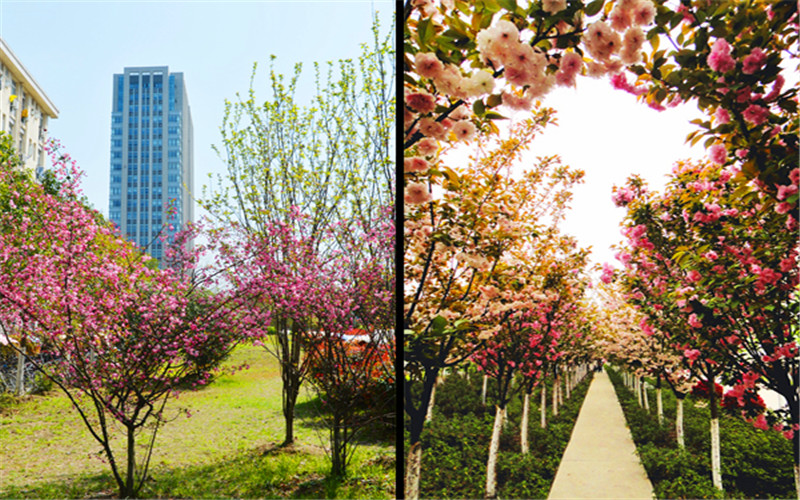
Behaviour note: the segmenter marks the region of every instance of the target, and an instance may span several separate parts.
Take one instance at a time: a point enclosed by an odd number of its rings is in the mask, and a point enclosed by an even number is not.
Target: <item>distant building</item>
[[[124,73],[113,75],[113,99],[111,119],[111,143],[109,217],[119,228],[122,235],[142,247],[149,247],[150,255],[160,260],[163,256],[164,246],[156,238],[164,223],[173,225],[168,232],[170,238],[193,219],[193,206],[189,191],[193,185],[193,129],[190,109],[182,73],[170,73],[167,66],[146,67],[126,67]],[[171,218],[167,211],[173,205],[177,213]]]
[[[0,38],[0,130],[7,132],[12,136],[15,148],[23,160],[25,167],[36,171],[37,175],[44,169],[45,157],[43,146],[47,139],[48,120],[57,118],[59,111],[4,41]]]

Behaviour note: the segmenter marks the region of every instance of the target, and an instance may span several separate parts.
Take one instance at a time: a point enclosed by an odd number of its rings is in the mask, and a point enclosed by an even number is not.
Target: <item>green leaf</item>
[[[431,333],[435,335],[441,335],[444,331],[444,330],[447,325],[447,319],[440,315],[437,315],[431,322]]]
[[[491,108],[498,106],[502,104],[502,96],[499,94],[492,94],[487,97],[486,101],[486,105],[490,107]]]
[[[420,20],[418,24],[417,31],[418,36],[419,40],[421,46],[425,47],[428,45],[428,41],[431,37],[433,30],[431,26],[430,27],[431,22],[429,18],[425,18]]]
[[[509,11],[510,12],[515,12],[517,9],[517,5],[516,0],[498,0],[498,4],[503,8]]]
[[[483,116],[487,119],[492,120],[498,120],[507,119],[507,117],[495,112],[488,112]]]
[[[474,102],[473,107],[473,112],[479,117],[483,117],[486,111],[485,106],[482,100],[479,99]]]
[[[587,5],[584,11],[587,16],[592,16],[598,13],[603,8],[604,0],[594,0]]]

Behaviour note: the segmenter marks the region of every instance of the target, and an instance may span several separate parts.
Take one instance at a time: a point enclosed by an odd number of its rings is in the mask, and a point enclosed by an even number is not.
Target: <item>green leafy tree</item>
[[[275,223],[298,224],[292,213],[304,213],[302,231],[310,236],[314,250],[323,258],[352,245],[355,235],[338,231],[336,238],[326,238],[332,225],[347,219],[357,219],[366,227],[384,216],[381,207],[394,205],[394,167],[392,139],[395,112],[392,35],[381,35],[377,16],[373,25],[372,45],[364,44],[358,62],[343,60],[327,63],[327,70],[315,63],[316,92],[308,105],[299,104],[295,98],[302,67],[299,63],[289,79],[271,69],[269,75],[271,98],[261,103],[256,94],[255,65],[248,94],[234,102],[226,101],[224,119],[221,127],[222,145],[215,148],[227,164],[227,173],[203,193],[201,204],[220,228],[235,223],[250,237],[268,238],[268,229]],[[283,383],[283,412],[286,424],[285,445],[294,442],[293,424],[295,404],[308,367],[303,358],[303,346],[309,323],[278,316],[274,317],[274,342],[266,342],[268,350],[279,359]]]

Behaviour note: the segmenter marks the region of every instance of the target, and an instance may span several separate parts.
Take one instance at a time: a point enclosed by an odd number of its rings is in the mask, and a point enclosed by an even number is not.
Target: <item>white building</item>
[[[14,146],[21,157],[25,166],[38,174],[45,164],[45,156],[43,145],[47,138],[48,119],[58,117],[58,110],[39,85],[3,40],[0,38],[0,130],[7,132],[12,136]]]

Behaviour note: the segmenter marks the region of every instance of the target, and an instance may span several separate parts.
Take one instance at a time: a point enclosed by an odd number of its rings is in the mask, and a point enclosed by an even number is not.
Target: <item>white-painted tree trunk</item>
[[[496,414],[493,429],[489,452],[489,457],[487,463],[487,470],[485,498],[490,499],[496,498],[496,467],[502,423],[506,409],[498,407],[496,409]]]
[[[683,420],[683,399],[678,397],[677,401],[676,422],[676,429],[677,441],[679,448],[684,449],[685,447],[684,435]]]
[[[641,387],[641,381],[639,377],[635,377],[634,383],[635,391],[637,395],[638,406],[643,407],[643,403]]]
[[[552,394],[552,398],[553,416],[558,416],[558,393],[559,381],[557,376],[554,380]]]
[[[540,424],[541,428],[546,428],[546,409],[547,405],[546,392],[546,385],[542,382],[541,391],[541,396],[540,409],[541,419]]]
[[[426,422],[430,422],[432,419],[432,413],[434,405],[435,394],[436,390],[436,385],[435,383],[432,387],[430,401],[427,409],[426,418]]]
[[[657,411],[659,426],[663,424],[663,410],[662,391],[659,386],[656,390],[656,397]]]
[[[24,362],[25,358],[22,352],[18,350],[17,355],[17,368],[16,385],[15,389],[18,396],[21,396],[24,392]]]
[[[644,403],[644,407],[649,413],[650,409],[649,404],[649,399],[647,393],[647,386],[646,382],[642,381],[641,383],[642,395]]]
[[[570,398],[570,394],[572,374],[569,368],[566,372],[565,383],[565,396],[568,401]]]
[[[795,464],[794,467],[794,476],[798,499],[800,499],[800,465]]]
[[[528,441],[529,407],[530,405],[530,394],[525,391],[523,402],[523,409],[521,425],[520,429],[521,453],[523,454],[527,454],[529,450]]]
[[[484,406],[486,405],[486,399],[488,380],[488,376],[484,375],[483,379],[482,392],[481,399]]]
[[[407,462],[405,478],[405,498],[408,500],[418,500],[419,496],[419,489],[422,449],[421,442],[418,442],[410,446]]]
[[[721,490],[723,489],[721,474],[720,440],[719,429],[719,422],[718,418],[713,418],[710,425],[711,431],[711,451],[712,473],[712,482],[715,487]]]

